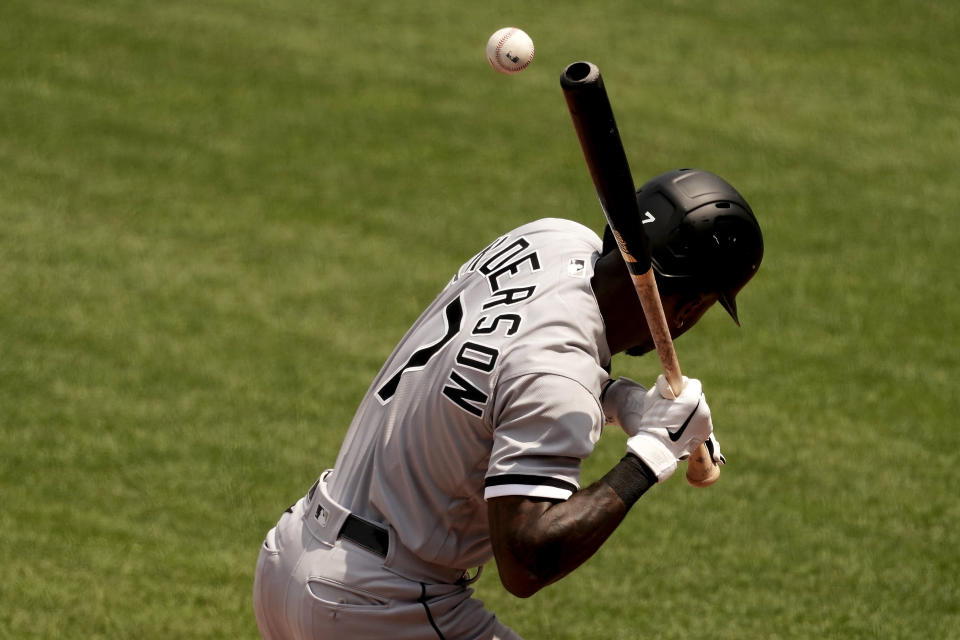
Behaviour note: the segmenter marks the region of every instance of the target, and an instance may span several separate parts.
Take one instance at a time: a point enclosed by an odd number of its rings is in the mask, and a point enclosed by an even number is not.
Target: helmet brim
[[[738,312],[734,295],[729,295],[725,292],[721,292],[718,297],[718,300],[720,304],[727,312],[731,317],[737,326],[741,326],[738,316]]]

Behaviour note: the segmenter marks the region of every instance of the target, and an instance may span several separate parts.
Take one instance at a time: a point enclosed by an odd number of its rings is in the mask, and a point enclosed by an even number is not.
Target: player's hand
[[[659,482],[663,482],[676,470],[678,461],[686,458],[702,443],[711,436],[713,429],[710,411],[699,380],[683,378],[685,386],[679,397],[675,397],[664,376],[660,375],[657,380],[656,388],[648,391],[644,397],[642,412],[638,417],[633,411],[619,417],[630,424],[623,427],[628,434],[633,433],[627,441],[627,450],[641,459],[656,475]],[[715,439],[716,455],[719,456],[719,447]]]
[[[629,437],[634,435],[639,424],[640,417],[643,412],[644,403],[647,392],[647,388],[626,377],[620,377],[608,385],[602,395],[602,406],[606,422],[621,426]]]

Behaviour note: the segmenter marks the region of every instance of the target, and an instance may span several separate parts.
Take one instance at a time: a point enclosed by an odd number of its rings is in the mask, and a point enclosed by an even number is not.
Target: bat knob
[[[719,479],[720,473],[720,467],[714,463],[705,445],[701,444],[688,460],[686,475],[687,482],[694,487],[703,488],[711,485]]]

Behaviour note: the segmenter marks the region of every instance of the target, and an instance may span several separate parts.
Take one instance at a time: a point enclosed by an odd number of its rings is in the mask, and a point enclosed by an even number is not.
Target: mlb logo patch
[[[569,258],[567,265],[567,275],[573,277],[584,277],[586,270],[586,264],[584,259],[578,258]]]

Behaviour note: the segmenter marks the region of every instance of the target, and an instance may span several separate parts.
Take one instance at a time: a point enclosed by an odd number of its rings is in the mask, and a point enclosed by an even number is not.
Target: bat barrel
[[[578,61],[570,64],[564,69],[561,78],[561,85],[565,88],[568,86],[572,87],[596,81],[600,79],[600,72],[598,67],[593,63],[586,61]]]
[[[592,179],[604,214],[619,244],[631,273],[638,275],[646,272],[651,265],[645,234],[642,230],[640,213],[633,178],[599,68],[589,61],[578,61],[568,65],[561,74],[560,84]]]

